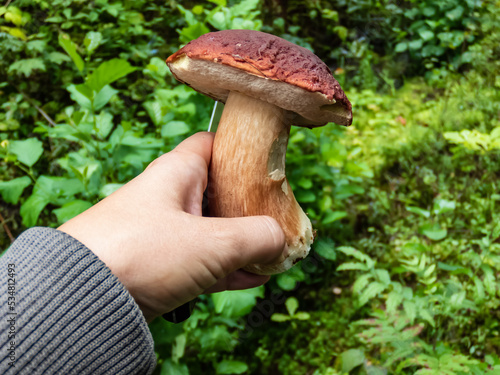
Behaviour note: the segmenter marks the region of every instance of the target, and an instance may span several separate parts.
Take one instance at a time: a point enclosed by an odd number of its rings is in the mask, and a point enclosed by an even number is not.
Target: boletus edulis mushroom
[[[245,269],[250,272],[268,275],[285,271],[307,256],[314,238],[311,222],[297,202],[285,175],[285,161],[290,125],[310,127],[322,126],[329,122],[350,126],[352,119],[351,105],[345,94],[327,66],[312,52],[276,36],[252,30],[228,30],[205,34],[192,41],[168,58],[167,63],[176,79],[190,86],[195,90],[226,104],[215,137],[209,175],[209,210],[212,217],[238,217],[258,215],[269,215],[278,221],[286,236],[289,251],[274,264],[254,264]]]

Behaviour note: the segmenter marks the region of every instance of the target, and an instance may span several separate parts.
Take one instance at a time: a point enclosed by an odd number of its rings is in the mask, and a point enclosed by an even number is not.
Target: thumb
[[[212,146],[214,138],[214,133],[206,132],[198,132],[183,141],[172,150],[171,153],[174,154],[178,153],[190,155],[190,156],[197,155],[203,159],[207,167],[210,163],[212,150]]]
[[[212,259],[219,263],[218,267],[222,267],[224,273],[227,274],[250,264],[261,263],[271,263],[278,260],[287,249],[286,247],[285,234],[275,219],[268,216],[249,216],[251,217],[231,218],[197,218],[199,224],[203,229],[198,233],[210,233],[210,237],[204,239],[207,252]]]

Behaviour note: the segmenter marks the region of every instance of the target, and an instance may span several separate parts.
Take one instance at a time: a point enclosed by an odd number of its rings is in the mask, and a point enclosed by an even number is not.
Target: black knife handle
[[[192,312],[194,309],[196,303],[196,299],[195,299],[184,304],[169,312],[162,315],[163,318],[168,321],[172,323],[180,323],[186,320],[190,317]]]

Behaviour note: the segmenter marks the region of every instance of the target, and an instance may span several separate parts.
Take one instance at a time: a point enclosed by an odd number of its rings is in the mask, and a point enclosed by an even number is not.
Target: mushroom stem
[[[272,104],[232,91],[228,97],[218,128],[214,142],[209,177],[209,208],[211,216],[222,217],[237,217],[259,215],[267,215],[276,219],[285,233],[288,250],[276,264],[268,265],[252,265],[245,269],[251,272],[261,274],[272,274],[285,271],[298,261],[306,256],[313,240],[312,227],[310,221],[296,201],[285,174],[285,159],[290,127],[286,111]]]

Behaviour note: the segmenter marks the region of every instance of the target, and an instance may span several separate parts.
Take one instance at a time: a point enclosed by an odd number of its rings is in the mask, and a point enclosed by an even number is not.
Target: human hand
[[[207,184],[213,137],[213,133],[198,133],[184,141],[172,151],[153,161],[144,172],[98,204],[64,224],[58,229],[69,234],[92,250],[111,270],[131,293],[149,321],[191,300],[200,294],[228,290],[256,287],[268,281],[269,277],[252,274],[239,269],[249,264],[272,262],[286,250],[284,233],[274,219],[264,216],[237,218],[212,218],[202,217],[202,197]]]

